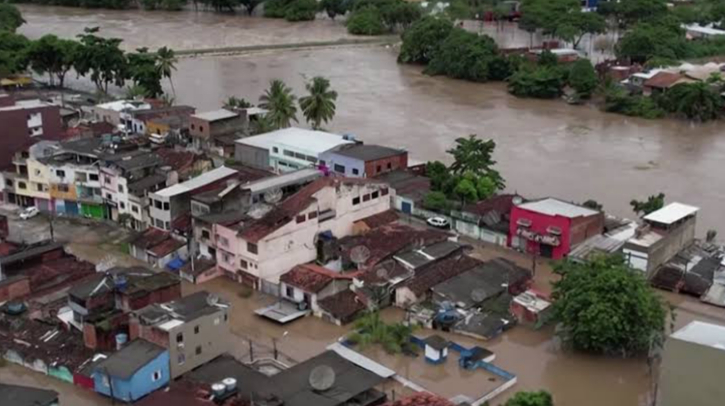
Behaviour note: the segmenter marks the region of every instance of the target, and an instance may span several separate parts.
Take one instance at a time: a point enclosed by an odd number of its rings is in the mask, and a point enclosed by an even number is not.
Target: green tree
[[[228,109],[241,109],[253,107],[252,103],[248,102],[245,98],[238,98],[234,96],[230,96],[223,104],[223,108]]]
[[[604,111],[649,119],[659,118],[665,116],[665,111],[657,105],[657,103],[650,97],[638,95],[630,95],[626,90],[616,86],[607,86],[605,89],[605,100]]]
[[[598,211],[603,211],[603,205],[598,202],[597,201],[592,199],[589,199],[582,203],[583,207]]]
[[[287,8],[285,12],[285,19],[290,22],[303,21],[309,21],[314,20],[318,9],[318,4],[316,0],[294,0]]]
[[[265,0],[264,5],[264,16],[268,18],[285,18],[286,13],[289,6],[293,0]]]
[[[438,191],[433,191],[426,194],[424,200],[423,204],[426,209],[431,210],[435,210],[440,211],[449,209],[450,207],[446,194],[442,192]]]
[[[417,3],[402,1],[395,1],[397,2],[388,3],[381,7],[380,10],[383,21],[390,31],[394,31],[399,28],[405,30],[422,17],[422,12],[421,7]]]
[[[491,140],[484,141],[480,139],[475,135],[470,135],[466,138],[463,137],[456,139],[456,146],[452,149],[446,151],[453,156],[454,162],[449,169],[456,174],[464,174],[469,172],[477,176],[484,176],[488,178],[495,184],[497,189],[503,189],[505,185],[504,179],[497,170],[493,168],[497,162],[493,159],[493,155],[496,145],[495,141]]]
[[[546,99],[560,97],[564,83],[561,71],[557,67],[544,66],[533,68],[521,68],[508,79],[508,91],[516,96],[523,97],[530,97]]]
[[[112,83],[118,86],[123,86],[127,73],[127,61],[124,52],[120,49],[121,39],[113,38],[106,39],[95,35],[98,31],[97,27],[93,28],[85,28],[83,34],[78,35],[81,45],[76,53],[76,58],[74,62],[74,68],[78,74],[84,76],[88,74],[100,93],[108,94],[108,86]]]
[[[240,4],[246,9],[247,13],[247,14],[251,16],[256,8],[257,7],[265,1],[263,0],[240,0]]]
[[[504,404],[507,406],[554,406],[553,398],[549,392],[541,390],[542,391],[533,391],[529,392],[523,391],[518,392]]]
[[[233,12],[235,7],[239,6],[239,0],[201,0],[201,4],[202,3],[218,12],[225,11]]]
[[[719,91],[709,84],[705,82],[698,82],[694,83],[684,83],[678,84],[673,87],[665,94],[663,104],[667,111],[678,114],[683,115],[689,119],[702,122],[715,119],[720,116],[723,109],[723,100]]]
[[[586,59],[580,59],[572,63],[568,77],[569,85],[576,90],[578,94],[582,97],[588,98],[597,87],[599,84],[599,80],[596,72],[590,61]]]
[[[461,200],[461,204],[462,206],[466,204],[466,202],[474,202],[478,201],[478,192],[475,185],[473,181],[466,177],[462,177],[458,182],[456,186],[453,191],[453,194]]]
[[[21,35],[12,33],[8,31],[0,31],[0,77],[21,72],[27,66],[27,60],[25,56],[25,51],[28,47],[30,42],[27,38]]]
[[[31,69],[38,73],[47,73],[50,78],[50,84],[63,87],[66,75],[73,67],[79,47],[79,43],[75,41],[60,39],[50,33],[35,41],[31,41],[26,51],[26,57]]]
[[[382,346],[386,352],[393,354],[399,353],[404,349],[410,347],[410,337],[413,332],[413,327],[405,325],[401,323],[389,324],[385,323],[380,317],[379,312],[371,312],[359,318],[355,323],[355,332],[347,338],[356,343],[362,347],[366,347],[374,344],[378,344]]]
[[[663,16],[668,13],[667,0],[627,0],[625,1],[617,2],[617,12],[625,26],[631,26],[640,22],[649,22],[655,19]]]
[[[497,192],[498,188],[493,180],[486,176],[482,176],[477,179],[476,186],[478,197],[481,200],[487,199],[493,196]]]
[[[310,95],[300,98],[299,102],[302,112],[308,123],[312,124],[313,129],[319,129],[322,123],[327,123],[333,119],[336,109],[337,92],[330,89],[330,83],[328,79],[321,77],[314,77],[311,82],[306,84],[306,88]]]
[[[4,2],[0,4],[0,31],[7,31],[13,33],[22,25],[26,22],[23,18],[19,10],[14,5]]]
[[[597,257],[586,263],[578,263],[571,261],[560,263],[554,271],[562,277],[553,284],[553,314],[561,326],[557,334],[567,343],[579,350],[596,353],[626,356],[642,354],[661,345],[664,339],[667,310],[663,300],[657,295],[640,272],[629,267],[620,255]]]
[[[635,26],[624,35],[617,44],[615,50],[618,57],[623,58],[629,58],[632,62],[643,63],[653,57],[660,57],[670,59],[679,59],[687,56],[689,47],[692,47],[687,42],[684,35],[684,31],[680,28],[679,23],[675,20],[665,18],[654,22],[640,23]]]
[[[656,195],[649,195],[646,201],[639,201],[635,199],[630,201],[630,205],[635,213],[639,215],[644,216],[660,209],[664,206],[665,200],[665,193],[660,193]]]
[[[147,48],[139,48],[136,53],[132,53],[127,55],[128,67],[127,71],[128,78],[132,80],[136,86],[146,90],[145,97],[155,98],[164,93],[161,85],[162,75],[161,70],[157,67],[155,55],[149,53]]]
[[[443,74],[451,78],[462,79],[479,82],[486,82],[489,78],[489,65],[497,56],[498,50],[493,39],[485,35],[479,35],[456,27],[437,49],[425,70],[425,74],[436,75]]]
[[[176,64],[178,61],[173,50],[166,47],[163,47],[157,50],[156,58],[157,68],[161,76],[167,78],[169,81],[174,97],[176,96],[175,90],[172,79],[172,72],[176,70]]]
[[[453,29],[451,21],[433,16],[426,16],[413,24],[410,28],[403,33],[402,38],[402,43],[399,56],[398,61],[404,63],[410,63],[427,64],[433,57],[434,53],[440,46],[442,42],[446,39]]]
[[[296,115],[297,111],[296,102],[296,96],[293,95],[291,89],[283,81],[275,79],[270,82],[270,87],[260,98],[259,106],[269,111],[267,115],[274,128],[285,128],[290,127],[292,121],[298,122]]]
[[[445,187],[451,177],[450,172],[446,165],[439,161],[434,161],[426,163],[426,176],[430,179],[431,185],[431,189],[435,191],[445,191]]]
[[[333,19],[333,21],[336,16],[340,15],[344,16],[347,11],[347,0],[322,0],[320,4],[321,9],[325,11],[329,18]]]
[[[380,11],[374,7],[364,7],[366,8],[357,9],[352,12],[348,18],[346,23],[348,32],[355,35],[381,35],[386,31]]]

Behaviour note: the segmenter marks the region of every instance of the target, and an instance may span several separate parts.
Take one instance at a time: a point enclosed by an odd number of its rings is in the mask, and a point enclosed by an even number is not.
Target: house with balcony
[[[234,177],[238,172],[234,169],[223,166],[212,170],[186,181],[157,191],[149,194],[149,226],[168,231],[172,231],[172,223],[176,220],[185,215],[189,215],[191,208],[191,200],[193,196],[216,188]]]
[[[129,324],[130,339],[142,338],[149,341],[169,351],[169,365],[172,380],[218,357],[231,349],[229,320],[230,304],[217,296],[205,291],[201,291],[170,302],[153,304],[133,312]]]
[[[320,164],[321,155],[326,152],[344,145],[354,144],[353,138],[326,132],[290,127],[250,137],[243,138],[236,140],[235,153],[234,158],[243,164],[264,169],[270,168],[276,172],[287,172]]]
[[[355,221],[389,210],[394,191],[384,184],[371,180],[327,177],[316,180],[289,197],[276,204],[267,204],[266,208],[249,214],[249,218],[229,226],[215,225],[214,229],[217,246],[217,264],[227,275],[238,282],[247,284],[267,293],[278,295],[280,276],[297,265],[315,260],[318,255],[318,241],[321,235],[339,238],[353,234]]]
[[[58,143],[54,141],[45,141],[41,140],[27,149],[16,153],[13,159],[13,171],[7,171],[4,177],[5,181],[0,185],[5,201],[25,207],[34,206],[43,211],[53,211],[48,182],[48,168],[40,159],[53,155],[58,147]]]

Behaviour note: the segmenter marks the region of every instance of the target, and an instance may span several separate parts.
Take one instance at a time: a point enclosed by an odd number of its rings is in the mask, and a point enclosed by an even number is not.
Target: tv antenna
[[[275,204],[279,202],[282,198],[283,197],[283,193],[281,189],[272,189],[264,194],[264,198],[265,202],[271,204]]]
[[[352,262],[356,264],[358,270],[367,262],[370,257],[370,251],[365,245],[359,245],[352,248],[350,252],[350,258]]]

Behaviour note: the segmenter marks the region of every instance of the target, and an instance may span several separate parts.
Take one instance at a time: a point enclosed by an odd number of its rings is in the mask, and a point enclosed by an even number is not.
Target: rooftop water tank
[[[115,336],[116,344],[116,349],[119,350],[127,343],[128,339],[128,335],[124,333],[120,333]]]
[[[216,383],[211,385],[212,394],[216,397],[218,397],[223,396],[226,391],[226,386],[222,383]]]
[[[227,392],[230,392],[235,390],[237,385],[237,380],[234,378],[229,377],[224,379],[223,378],[222,382],[224,385]]]

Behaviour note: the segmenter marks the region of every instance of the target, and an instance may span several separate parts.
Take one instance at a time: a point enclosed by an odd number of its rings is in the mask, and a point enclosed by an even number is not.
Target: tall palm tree
[[[176,96],[174,87],[172,79],[172,71],[176,70],[176,66],[175,66],[178,61],[173,50],[166,47],[161,47],[157,52],[157,68],[160,74],[164,77],[168,78],[171,86],[174,97]]]
[[[328,79],[321,77],[314,77],[311,82],[306,84],[306,88],[309,93],[309,96],[302,97],[299,102],[303,113],[308,123],[311,122],[314,129],[319,129],[322,122],[326,123],[332,120],[335,114],[336,108],[335,102],[338,95],[336,91],[330,89],[330,83]]]
[[[295,104],[296,98],[292,93],[292,89],[287,86],[283,81],[276,79],[270,82],[270,86],[260,98],[259,107],[269,110],[267,116],[275,128],[283,128],[290,127],[292,120],[298,121],[296,117],[297,109]]]

